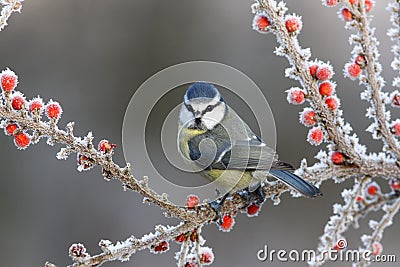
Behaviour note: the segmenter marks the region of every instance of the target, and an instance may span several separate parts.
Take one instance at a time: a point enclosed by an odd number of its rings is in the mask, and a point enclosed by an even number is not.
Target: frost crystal
[[[400,77],[395,77],[392,83],[392,86],[397,87],[399,87],[400,89]]]
[[[367,245],[371,242],[372,238],[370,235],[367,235],[365,234],[361,236],[361,241],[363,242],[364,246],[369,246]]]
[[[71,153],[71,149],[67,148],[61,148],[59,152],[58,152],[56,156],[58,158],[56,159],[62,160],[66,160],[70,154]]]
[[[297,73],[295,68],[293,67],[289,67],[285,69],[285,77],[287,77],[291,79],[297,79]]]
[[[378,222],[374,220],[370,220],[369,222],[369,226],[372,230],[376,230],[376,229],[379,224]]]
[[[286,3],[284,1],[280,1],[277,6],[277,9],[278,13],[282,15],[287,12],[288,8],[286,7]]]

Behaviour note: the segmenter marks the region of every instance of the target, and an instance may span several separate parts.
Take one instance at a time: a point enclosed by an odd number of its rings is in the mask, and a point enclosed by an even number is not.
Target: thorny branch
[[[294,104],[302,104],[306,98],[311,108],[307,110],[312,116],[304,118],[305,110],[302,114],[304,125],[311,127],[308,139],[314,146],[326,141],[328,152],[321,152],[315,157],[320,161],[309,167],[304,159],[296,173],[305,179],[317,184],[330,179],[340,182],[354,177],[353,189],[341,192],[345,204],[334,204],[334,214],[325,227],[318,250],[332,249],[352,223],[356,228],[359,219],[376,210],[383,210],[385,213],[379,222],[371,221],[372,235],[363,235],[364,250],[371,250],[376,257],[381,250],[377,251],[385,228],[392,224],[393,219],[400,209],[400,183],[396,178],[400,178],[400,169],[398,164],[400,157],[400,148],[395,136],[400,136],[400,123],[397,135],[395,125],[389,123],[390,117],[385,105],[392,101],[392,106],[400,106],[400,97],[389,97],[381,91],[384,84],[378,60],[377,41],[369,24],[371,17],[367,14],[372,8],[374,3],[370,0],[341,0],[342,8],[340,15],[346,20],[346,28],[355,29],[360,34],[353,37],[355,62],[345,66],[345,75],[353,79],[358,79],[366,88],[361,97],[371,102],[371,109],[368,114],[374,121],[370,130],[376,138],[381,138],[384,142],[383,152],[378,154],[366,154],[366,147],[360,144],[350,125],[343,120],[338,99],[332,91],[321,91],[321,84],[332,78],[333,71],[330,65],[321,61],[310,62],[311,53],[309,49],[301,49],[297,37],[302,27],[301,18],[294,15],[286,15],[287,8],[283,2],[278,3],[273,0],[258,0],[252,7],[255,17],[253,28],[262,33],[271,32],[277,36],[279,45],[274,53],[288,59],[292,66],[285,71],[288,77],[298,80],[303,88],[299,90],[290,90],[288,99],[292,99],[291,93],[296,92]],[[112,160],[113,148],[106,140],[103,148],[96,149],[92,142],[93,138],[91,133],[82,138],[74,136],[73,130],[74,124],[69,122],[65,130],[58,129],[58,120],[61,114],[61,108],[58,103],[51,101],[45,107],[39,98],[27,102],[21,93],[13,91],[17,83],[17,78],[13,72],[6,70],[1,73],[2,97],[0,103],[1,128],[5,129],[6,134],[14,137],[14,141],[19,149],[24,149],[31,144],[37,143],[41,138],[47,138],[50,145],[57,143],[65,146],[58,154],[58,158],[65,159],[72,153],[77,153],[79,170],[87,170],[96,165],[101,166],[105,180],[118,179],[125,189],[137,192],[143,196],[145,202],[159,206],[167,216],[180,219],[181,223],[175,226],[155,226],[155,233],[150,233],[140,238],[130,237],[113,245],[109,240],[100,240],[99,245],[103,252],[97,255],[89,256],[82,244],[73,244],[70,249],[70,255],[74,262],[71,266],[99,266],[106,262],[118,260],[125,261],[134,253],[147,248],[154,251],[162,252],[168,249],[167,241],[182,240],[181,251],[177,254],[178,266],[184,266],[190,258],[199,265],[211,263],[213,258],[209,248],[202,247],[203,243],[200,230],[204,225],[213,223],[224,224],[225,217],[219,218],[215,211],[205,204],[192,207],[180,207],[169,201],[165,194],[160,195],[147,186],[147,178],[138,181],[131,173],[129,164],[122,168]],[[233,195],[222,205],[221,214],[227,215],[228,219],[239,210],[243,210],[247,205],[239,195]],[[290,189],[280,182],[270,183],[266,181],[262,189],[267,197],[278,203],[280,195]],[[0,21],[0,30],[4,27],[11,13],[20,10],[22,1],[4,0]],[[389,5],[394,29],[398,29],[399,19],[393,18],[399,10],[399,0]],[[387,180],[390,184],[392,192],[385,194],[381,193],[379,185],[373,179]],[[399,48],[394,47],[395,60],[393,65],[395,70],[400,68],[396,61],[399,55]],[[336,6],[339,1],[327,0],[322,2],[328,6]],[[41,114],[45,108],[49,121],[43,121]],[[325,261],[319,262],[310,261],[310,265],[322,265]],[[362,261],[359,266],[366,266],[370,262]],[[400,78],[392,84],[400,86]],[[46,267],[56,267],[51,263],[46,263]]]
[[[267,12],[269,19],[274,22],[273,27],[274,27],[273,31],[277,36],[279,42],[282,46],[283,55],[287,57],[293,66],[293,74],[303,87],[308,89],[308,93],[312,104],[321,121],[324,125],[328,135],[328,139],[332,141],[337,147],[341,151],[349,157],[354,164],[361,165],[362,161],[361,156],[353,148],[353,147],[346,139],[340,124],[338,125],[336,118],[336,114],[327,109],[320,93],[319,92],[317,81],[313,79],[308,70],[308,57],[307,55],[308,51],[300,50],[297,39],[287,31],[284,19],[282,15],[284,9],[279,11],[279,7],[274,7],[274,1],[262,0],[263,1],[258,1],[260,9]]]
[[[253,22],[254,29],[262,33],[271,32],[276,35],[279,45],[274,52],[278,55],[287,57],[291,65],[286,71],[286,76],[299,81],[304,89],[291,88],[288,94],[288,101],[292,104],[302,104],[306,98],[309,102],[312,109],[304,109],[299,120],[308,127],[317,125],[326,131],[329,152],[333,164],[359,166],[363,169],[373,161],[391,162],[396,165],[399,160],[400,145],[394,136],[400,136],[397,132],[400,127],[398,120],[390,124],[390,112],[386,110],[385,105],[391,103],[395,107],[400,106],[400,95],[396,90],[392,95],[390,100],[387,93],[381,91],[385,83],[381,75],[381,67],[378,61],[379,54],[374,31],[370,26],[371,15],[366,14],[372,10],[374,2],[370,0],[341,0],[343,6],[338,14],[346,23],[346,29],[354,29],[358,33],[351,36],[350,43],[354,45],[353,54],[353,61],[345,65],[344,75],[352,79],[356,79],[367,88],[360,96],[371,103],[371,107],[367,111],[367,116],[374,121],[368,129],[375,139],[381,139],[384,143],[382,152],[378,154],[366,154],[366,147],[358,143],[358,138],[354,135],[350,136],[351,127],[343,121],[338,99],[334,94],[331,83],[327,91],[326,80],[331,79],[333,74],[330,70],[329,64],[316,61],[309,62],[311,54],[308,49],[302,49],[298,43],[297,36],[302,27],[301,18],[295,15],[285,15],[287,9],[284,3],[266,0],[259,0],[251,7],[256,15]],[[365,172],[354,180],[354,186],[352,190],[344,190],[342,194],[345,204],[334,204],[334,214],[326,225],[318,249],[317,262],[315,258],[309,261],[310,266],[320,266],[327,260],[322,253],[335,247],[335,243],[343,239],[343,235],[348,229],[351,224],[358,226],[358,218],[377,208],[383,208],[387,202],[398,201],[399,195],[398,181],[391,182],[392,192],[389,198],[370,202],[365,205],[360,205],[359,201],[367,195],[374,197],[381,195],[379,185],[370,182],[375,176]],[[364,242],[366,250],[372,251],[374,256],[380,254],[382,250],[373,250],[372,247],[379,247],[383,231],[391,222],[398,209],[392,208],[390,214],[385,215],[374,229],[373,237],[368,242]],[[399,1],[389,4],[388,9],[392,13],[391,18],[394,28],[389,31],[391,38],[398,41],[399,17]],[[309,133],[309,140],[311,144],[318,145],[322,142],[318,128],[312,128]],[[398,59],[399,53],[399,47],[395,45],[392,50],[396,56],[391,66],[396,70],[400,70]],[[324,5],[331,7],[337,5],[341,1],[331,0],[323,0]],[[327,154],[321,151],[316,157],[325,161]],[[395,78],[393,85],[400,87],[399,78]],[[319,71],[323,66],[325,73],[319,75]],[[297,173],[303,175],[302,170]],[[343,180],[333,178],[339,182]],[[363,261],[366,265],[371,263]]]

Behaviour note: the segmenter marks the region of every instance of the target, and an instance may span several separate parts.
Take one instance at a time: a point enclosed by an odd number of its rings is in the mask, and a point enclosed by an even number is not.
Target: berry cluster
[[[258,4],[253,4],[252,6],[252,10],[255,15],[253,19],[252,28],[258,32],[261,33],[267,33],[273,30],[273,25],[265,12],[261,10]],[[292,35],[296,35],[297,34],[301,31],[302,27],[302,22],[301,17],[295,14],[291,14],[293,15],[286,15],[284,18],[285,27],[288,33]]]
[[[339,15],[344,21],[352,21],[354,18],[354,16],[350,9],[346,7],[344,7],[340,10]],[[365,0],[364,5],[365,3],[365,10],[367,13],[371,11],[374,5],[374,2],[371,0]],[[355,7],[359,5],[359,1],[357,0],[349,0],[350,4]],[[332,5],[328,5],[330,4],[326,3],[327,6],[334,6]],[[327,2],[333,2],[335,1],[331,1],[327,0]],[[336,2],[338,2],[337,0]]]
[[[199,257],[197,258],[195,253],[191,253],[188,255],[187,255],[185,264],[183,266],[187,267],[206,266],[211,265],[214,261],[214,254],[211,248],[207,247],[200,247],[199,250]],[[200,261],[199,265],[195,263],[198,261]]]
[[[0,106],[9,112],[13,112],[19,118],[18,122],[8,119],[1,122],[0,127],[4,129],[5,134],[14,138],[14,143],[18,149],[26,149],[29,145],[37,143],[41,137],[44,137],[45,133],[35,129],[28,131],[28,126],[33,122],[44,128],[49,129],[58,130],[57,125],[61,117],[63,110],[61,106],[58,102],[51,100],[45,104],[39,96],[29,100],[20,92],[15,90],[18,84],[18,76],[11,70],[7,68],[0,73],[0,84],[2,92],[0,100]],[[77,162],[79,171],[88,170],[94,166],[94,161],[86,155],[77,153]],[[98,152],[102,155],[107,156],[111,156],[116,145],[106,140],[101,140],[98,145]],[[60,159],[66,159],[70,151],[64,147],[57,156]],[[93,138],[90,133],[82,143],[90,147]],[[103,169],[103,174],[105,178],[109,178],[108,174]],[[54,144],[53,140],[49,137],[48,144]],[[45,114],[48,120],[43,120],[42,115]],[[72,134],[72,123],[70,126],[70,134]]]
[[[391,190],[390,192],[386,194],[382,193],[381,189],[378,183],[374,182],[369,183],[365,188],[363,194],[356,197],[356,201],[360,203],[364,206],[367,205],[372,205],[377,201],[388,200],[393,199],[394,196],[400,196],[400,180],[396,178],[393,178],[388,182]]]
[[[233,227],[235,223],[235,218],[237,214],[237,212],[231,212],[233,213],[224,214],[220,215],[220,217],[217,223],[218,225],[220,230],[224,232],[230,232]],[[246,214],[249,217],[257,217],[261,209],[263,203],[261,203],[257,201],[258,202],[252,202],[240,209],[241,212]]]
[[[5,69],[0,74],[0,83],[2,91],[2,103],[4,100],[7,110],[13,110],[19,113],[20,116],[30,116],[35,119],[38,120],[44,108],[48,117],[51,118],[59,119],[61,115],[61,107],[57,104],[58,110],[54,110],[51,105],[56,102],[50,102],[45,106],[40,98],[35,98],[28,102],[22,93],[15,90],[18,84],[18,78],[16,74],[9,69]],[[5,134],[14,137],[14,142],[18,149],[26,149],[31,144],[32,136],[20,125],[12,121],[3,121],[1,126],[5,129]]]
[[[16,112],[22,117],[29,117],[36,121],[40,121],[42,113],[44,112],[50,121],[51,124],[55,125],[60,118],[62,113],[62,109],[59,103],[51,100],[45,105],[40,97],[33,98],[32,100],[28,101],[22,93],[15,90],[18,84],[18,77],[14,72],[7,68],[0,73],[0,81],[2,92],[2,102],[5,101],[5,108],[8,110],[12,110]],[[6,135],[14,137],[14,142],[18,149],[26,149],[32,142],[32,136],[26,131],[22,125],[12,121],[3,121],[2,124]]]
[[[222,214],[217,222],[218,225],[220,230],[224,232],[229,232],[233,227],[235,223],[235,217],[237,213],[238,212],[232,212],[234,213],[226,214]],[[262,204],[257,202],[252,202],[242,209],[240,210],[245,213],[246,213],[248,217],[253,217],[257,216],[261,208]],[[192,210],[197,206],[199,205],[199,200],[198,196],[194,195],[188,195],[186,201],[185,206],[190,210]],[[177,237],[179,241],[180,240],[186,240],[182,235]],[[192,238],[191,236],[191,240],[193,241]]]
[[[195,228],[193,231],[183,234],[178,235],[175,239],[175,242],[179,244],[190,241],[189,246],[192,246],[192,253],[188,254],[184,251],[179,252],[178,255],[185,253],[185,266],[199,266],[195,264],[199,259],[201,265],[211,265],[214,260],[214,254],[211,248],[202,246],[204,244],[204,240],[201,237]],[[195,251],[198,251],[199,253],[198,257],[195,256]],[[198,250],[196,246],[198,244],[201,246]]]
[[[314,79],[318,86],[318,91],[327,108],[332,112],[335,112],[338,108],[340,104],[339,99],[335,95],[336,83],[330,81],[334,73],[330,64],[319,61],[309,62],[308,68],[310,76]],[[320,145],[324,141],[325,135],[322,125],[318,125],[318,120],[319,118],[317,112],[313,108],[307,107],[300,113],[300,122],[307,127],[312,127],[309,131],[307,139],[312,145]],[[306,90],[297,87],[293,87],[287,91],[287,99],[290,104],[299,105],[304,103],[306,99],[310,98]]]
[[[154,254],[163,253],[167,252],[169,249],[169,243],[166,241],[162,241],[162,242],[158,244],[151,247],[151,250]]]

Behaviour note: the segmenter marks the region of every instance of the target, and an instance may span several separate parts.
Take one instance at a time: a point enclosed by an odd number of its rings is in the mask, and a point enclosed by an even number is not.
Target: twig
[[[334,143],[336,147],[348,157],[352,163],[359,166],[363,163],[360,154],[354,150],[354,144],[351,144],[342,129],[343,125],[341,125],[339,120],[336,119],[337,114],[330,111],[326,106],[319,91],[317,83],[310,74],[308,70],[308,66],[307,57],[299,51],[299,44],[296,36],[292,35],[287,31],[283,17],[283,14],[280,14],[278,8],[274,5],[274,1],[263,0],[259,0],[260,9],[266,12],[271,21],[273,21],[273,31],[282,47],[281,51],[285,52],[281,54],[288,58],[295,71],[294,77],[296,76],[303,87],[307,89],[312,105],[325,129],[327,133],[328,139]]]
[[[372,252],[374,256],[380,255],[381,251],[375,251],[374,244],[380,244],[380,240],[382,239],[384,231],[386,228],[393,224],[393,219],[400,209],[400,198],[397,198],[392,205],[385,205],[382,209],[386,212],[379,222],[370,223],[370,225],[374,230],[371,236],[363,235],[362,239],[365,245],[364,250],[368,250]],[[354,265],[362,267],[370,265],[371,263],[370,261],[366,261],[366,259],[362,259],[362,260]]]
[[[22,8],[22,4],[23,0],[4,0],[3,3],[4,6],[2,8],[0,18],[0,31],[4,29],[7,25],[7,21],[11,15],[11,14],[15,12],[19,12],[20,13]]]

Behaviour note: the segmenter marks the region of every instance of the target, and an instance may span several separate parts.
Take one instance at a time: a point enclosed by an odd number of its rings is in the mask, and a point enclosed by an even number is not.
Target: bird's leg
[[[263,190],[262,191],[262,186],[260,185],[254,192],[254,193],[256,197],[256,204],[259,204],[260,205],[264,203],[265,199],[265,194]]]
[[[260,205],[264,203],[265,199],[265,195],[262,189],[262,186],[260,185],[253,191],[251,191],[247,189],[241,190],[243,191],[238,192],[239,195],[242,199],[245,204],[244,207],[246,207],[251,204],[254,203],[258,205]]]
[[[221,199],[222,200],[215,200],[209,203],[209,204],[213,210],[217,213],[218,216],[221,210],[221,208],[227,197],[230,195],[229,192],[225,194]]]

